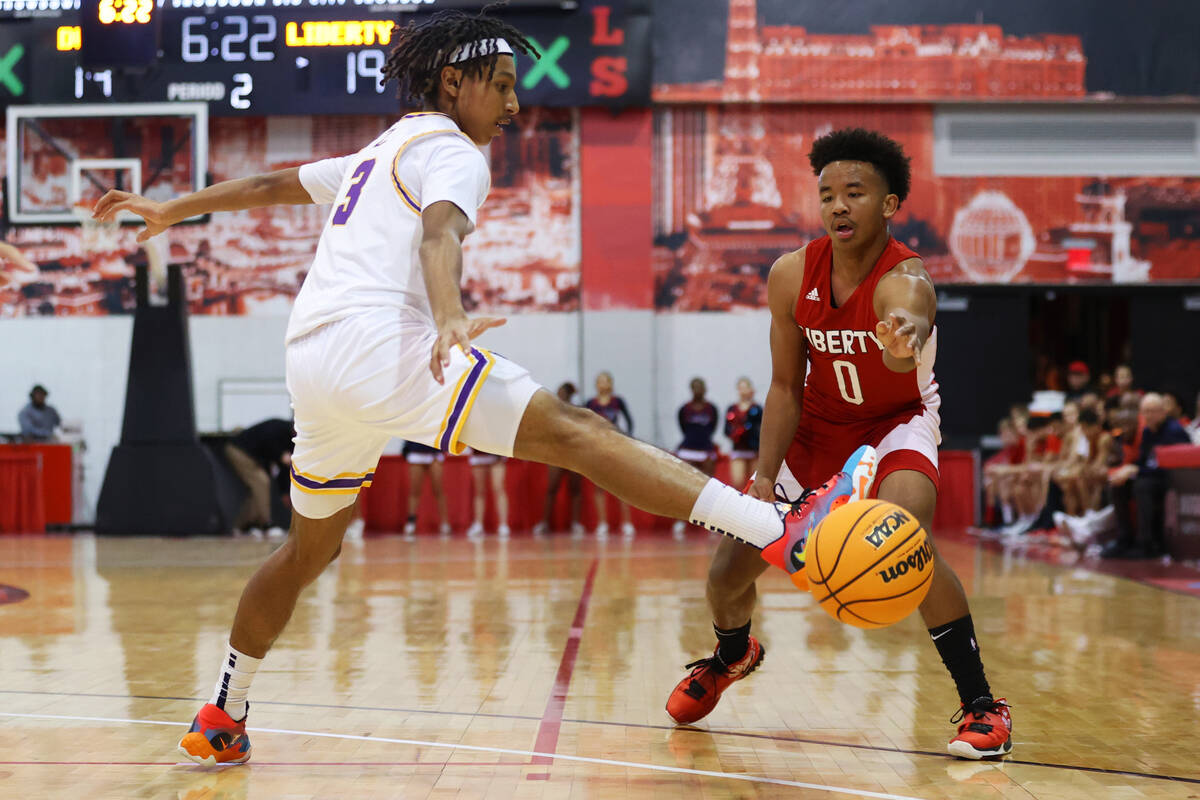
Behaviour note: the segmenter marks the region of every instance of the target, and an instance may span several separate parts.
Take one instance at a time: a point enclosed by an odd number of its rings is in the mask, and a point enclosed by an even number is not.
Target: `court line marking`
[[[577,718],[563,718],[565,723],[665,731],[690,730],[714,736],[724,736],[796,744],[808,744],[826,747],[929,757],[947,761],[958,761],[956,757],[944,752],[826,740],[796,736],[785,736],[751,731],[712,729],[688,726],[666,725]],[[387,713],[516,720],[536,722],[541,718],[535,716],[487,712],[456,711],[379,706],[371,706],[285,701],[256,700],[255,705],[366,711]],[[1200,778],[1109,768],[1028,760],[1007,756],[1001,763],[1006,764],[1186,783],[1200,785]],[[0,695],[9,694],[55,697],[86,697],[128,700],[166,700],[204,704],[210,697],[180,697],[174,696],[0,689]]]
[[[588,610],[600,561],[598,557],[593,560],[588,571],[556,675],[536,736],[534,746],[535,750],[543,752],[556,752],[567,697],[576,662]],[[539,756],[532,759],[532,764],[550,764],[551,760]],[[531,775],[530,780],[543,777]]]
[[[545,757],[550,759],[686,775],[690,775],[801,788],[879,800],[923,800],[921,798],[850,788],[771,778],[740,773],[726,773],[671,766],[505,748],[395,738],[284,729],[247,727],[250,732],[397,744],[436,748],[514,755],[526,757]],[[36,719],[50,719],[121,724],[140,724],[181,727],[190,724],[173,721],[21,713],[0,711],[0,717]]]

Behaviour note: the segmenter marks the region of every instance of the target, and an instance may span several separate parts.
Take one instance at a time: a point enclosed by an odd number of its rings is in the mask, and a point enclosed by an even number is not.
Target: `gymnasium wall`
[[[1109,178],[1099,173],[948,178],[934,174],[934,119],[938,108],[993,103],[1093,106],[1121,97],[1172,96],[1177,108],[1194,109],[1200,78],[1196,48],[1159,48],[1189,26],[1151,30],[1085,1],[1052,7],[1019,0],[977,2],[984,14],[960,20],[956,4],[857,1],[835,9],[781,0],[710,0],[698,14],[694,0],[655,0],[655,109],[522,110],[518,125],[489,149],[495,184],[466,257],[465,299],[474,311],[505,313],[509,325],[486,334],[482,343],[524,364],[547,388],[572,379],[590,396],[594,373],[607,368],[630,405],[639,436],[669,448],[679,441],[675,414],[694,375],[707,379],[711,400],[723,407],[733,399],[735,379],[746,374],[764,394],[770,371],[763,278],[775,256],[820,234],[815,189],[805,156],[815,136],[842,125],[876,126],[903,142],[914,161],[914,192],[895,222],[896,234],[922,252],[938,283],[968,297],[977,285],[1112,283],[1114,265],[1157,282],[1197,284],[1200,275],[1200,178],[1154,174]],[[119,429],[127,366],[132,265],[141,258],[128,230],[108,251],[89,251],[76,227],[10,228],[4,236],[40,263],[39,280],[0,292],[0,432],[12,430],[30,385],[43,382],[64,418],[81,420],[86,439],[87,501],[92,504]],[[217,382],[230,378],[281,379],[285,320],[328,209],[305,207],[221,215],[171,232],[170,255],[188,274],[197,422],[202,432],[219,426]],[[213,181],[354,151],[392,121],[387,116],[214,118],[210,126]],[[1005,365],[980,401],[980,360],[961,348],[989,329],[973,312],[946,312],[942,349],[947,428],[960,436],[984,431],[1012,392],[1026,391],[1027,362],[1009,349],[1021,340],[1019,297],[977,303],[1014,326],[987,345]],[[1153,360],[1156,314],[1139,310],[1135,355]],[[42,190],[50,203],[62,192],[63,176],[50,165]],[[1132,67],[1118,54],[1154,53]],[[1179,3],[1179,20],[1196,14],[1195,4]],[[1124,34],[1129,47],[1112,48],[1113,37]]]

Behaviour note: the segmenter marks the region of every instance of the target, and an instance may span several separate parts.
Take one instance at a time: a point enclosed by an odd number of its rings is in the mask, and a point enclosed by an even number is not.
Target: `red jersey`
[[[875,336],[877,318],[872,300],[879,280],[900,262],[919,256],[892,237],[871,271],[840,307],[833,306],[832,277],[832,242],[826,235],[806,245],[803,283],[793,314],[807,342],[808,367],[803,400],[803,416],[830,423],[861,423],[871,420],[887,420],[920,413],[927,407],[935,409],[941,404],[932,372],[936,353],[936,328],[923,346],[921,363],[912,371],[902,373],[890,370],[883,362],[883,347]]]

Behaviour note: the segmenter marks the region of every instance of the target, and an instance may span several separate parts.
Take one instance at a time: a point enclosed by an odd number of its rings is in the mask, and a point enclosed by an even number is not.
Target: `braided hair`
[[[398,98],[414,104],[424,101],[431,105],[436,103],[441,72],[450,54],[463,45],[469,46],[468,59],[459,61],[453,65],[469,77],[485,76],[491,81],[498,55],[490,39],[505,39],[514,52],[538,58],[541,54],[516,28],[498,19],[487,16],[490,6],[476,15],[450,10],[438,12],[421,22],[412,21],[394,31],[397,41],[382,69],[383,82],[396,78],[399,84]]]

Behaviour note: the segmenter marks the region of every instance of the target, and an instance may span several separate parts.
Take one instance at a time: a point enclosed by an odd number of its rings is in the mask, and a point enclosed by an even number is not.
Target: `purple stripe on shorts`
[[[352,477],[331,479],[324,481],[315,480],[299,474],[293,465],[291,471],[293,479],[303,487],[316,490],[325,489],[340,489],[361,487],[364,483],[373,481],[373,471],[362,477]]]
[[[439,449],[449,453],[453,437],[453,432],[478,381],[487,364],[487,359],[473,346],[470,350],[470,355],[475,358],[476,362],[462,388],[459,392],[439,444]]]

